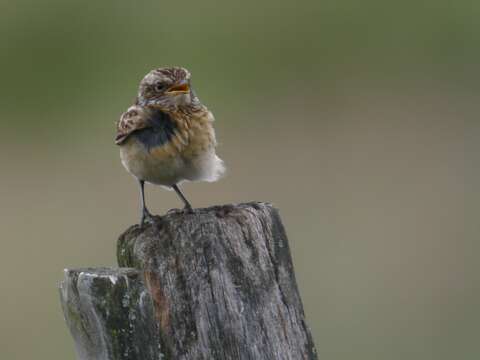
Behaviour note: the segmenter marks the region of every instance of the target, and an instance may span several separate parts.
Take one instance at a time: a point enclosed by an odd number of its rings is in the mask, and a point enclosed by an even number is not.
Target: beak
[[[180,82],[169,88],[166,92],[166,94],[172,95],[183,94],[189,93],[190,89],[188,82],[189,81],[184,80]]]

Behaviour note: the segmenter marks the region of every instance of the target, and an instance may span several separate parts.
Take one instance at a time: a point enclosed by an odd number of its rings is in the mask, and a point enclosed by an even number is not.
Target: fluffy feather
[[[120,146],[120,154],[123,166],[135,177],[153,184],[168,186],[185,181],[215,181],[223,175],[225,170],[223,162],[215,153],[216,139],[212,124],[213,120],[212,114],[204,107],[193,112],[180,111],[159,115],[160,109],[135,105],[128,109],[119,123],[118,129],[117,142]]]

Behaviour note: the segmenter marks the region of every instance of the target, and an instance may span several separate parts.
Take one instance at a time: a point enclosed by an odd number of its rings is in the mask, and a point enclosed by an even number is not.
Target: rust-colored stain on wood
[[[170,323],[170,310],[169,306],[168,301],[163,291],[159,278],[154,271],[145,271],[144,273],[146,285],[150,293],[154,303],[155,314],[158,322],[162,331],[166,332],[167,329]]]

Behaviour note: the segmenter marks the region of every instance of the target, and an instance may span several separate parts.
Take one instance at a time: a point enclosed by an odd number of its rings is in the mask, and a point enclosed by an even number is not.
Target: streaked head
[[[182,106],[187,106],[192,105],[198,101],[191,87],[190,79],[191,75],[189,71],[181,67],[167,67],[153,70],[144,77],[140,83],[137,100],[138,105],[143,106],[155,105],[167,110],[172,110]]]

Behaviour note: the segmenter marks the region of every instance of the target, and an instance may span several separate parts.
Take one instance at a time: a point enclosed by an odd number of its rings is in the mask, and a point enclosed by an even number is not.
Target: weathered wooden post
[[[172,213],[155,219],[154,223],[143,228],[134,225],[119,237],[117,252],[119,269],[90,269],[66,270],[60,293],[66,321],[74,338],[78,360],[156,360],[160,359],[189,360],[233,359],[278,360],[317,359],[316,351],[305,317],[294,274],[287,237],[277,210],[264,202],[196,209],[194,214]]]

